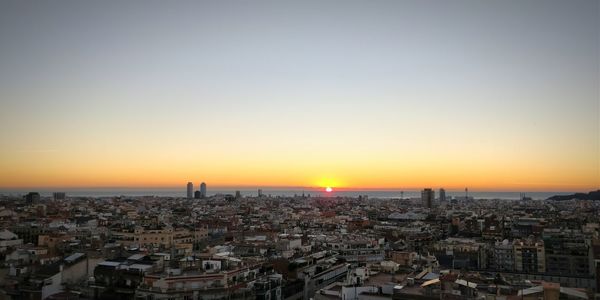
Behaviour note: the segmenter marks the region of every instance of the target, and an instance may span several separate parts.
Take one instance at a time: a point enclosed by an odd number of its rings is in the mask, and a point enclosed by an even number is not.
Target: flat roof
[[[75,253],[69,256],[64,259],[65,261],[71,263],[86,255],[83,253]]]
[[[135,254],[130,256],[126,259],[131,260],[139,260],[143,259],[145,255],[143,254]]]
[[[425,282],[422,285],[421,283],[421,287],[427,287],[427,286],[435,284],[440,283],[440,282],[439,278],[434,278],[436,279],[429,280]]]
[[[118,266],[122,263],[119,262],[111,261],[105,261],[100,263],[97,265],[102,266],[116,267]]]
[[[129,266],[128,269],[132,269],[145,270],[152,268],[152,266],[151,265],[139,264],[133,264]]]
[[[473,288],[473,289],[477,288],[477,284],[473,282],[469,282],[463,279],[458,279],[454,282],[457,284],[469,287],[469,288]]]

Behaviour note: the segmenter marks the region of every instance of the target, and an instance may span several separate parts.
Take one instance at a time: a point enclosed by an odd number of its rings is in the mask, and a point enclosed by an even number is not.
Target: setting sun
[[[330,193],[334,190],[330,187],[326,187],[325,191],[329,193]]]

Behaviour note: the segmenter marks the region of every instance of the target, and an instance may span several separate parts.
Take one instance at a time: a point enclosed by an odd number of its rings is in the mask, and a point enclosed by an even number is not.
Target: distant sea
[[[186,191],[185,186],[181,188],[75,188],[53,189],[44,188],[36,189],[0,189],[0,195],[9,195],[16,196],[23,195],[29,192],[39,192],[42,197],[46,197],[51,196],[53,192],[65,192],[68,197],[86,197],[141,196],[174,197],[186,197]],[[420,198],[420,190],[375,190],[371,189],[362,191],[360,190],[352,190],[334,191],[328,194],[324,190],[313,188],[282,189],[268,188],[262,188],[263,195],[280,196],[287,196],[302,195],[335,197],[357,197],[360,195],[366,195],[370,198],[379,198],[383,199],[398,198],[402,196],[405,198]],[[495,199],[518,200],[521,193],[533,199],[546,199],[554,195],[563,195],[572,194],[575,192],[501,192],[479,191],[469,191],[469,196],[478,199]],[[234,194],[237,190],[244,196],[256,196],[258,193],[258,189],[245,188],[210,189],[206,190],[208,195],[223,194]],[[464,190],[446,190],[446,197],[465,197]],[[439,197],[439,190],[436,190],[436,197]]]

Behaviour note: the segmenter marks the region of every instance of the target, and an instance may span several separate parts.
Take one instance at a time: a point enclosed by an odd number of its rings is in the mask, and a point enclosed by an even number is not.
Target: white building
[[[19,239],[17,235],[5,229],[1,231],[0,232],[0,252],[4,252],[6,251],[8,247],[15,247],[23,244],[23,240]]]

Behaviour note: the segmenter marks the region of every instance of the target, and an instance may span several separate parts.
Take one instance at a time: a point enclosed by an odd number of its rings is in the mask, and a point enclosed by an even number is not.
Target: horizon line
[[[424,186],[420,187],[339,187],[331,186],[336,191],[353,191],[357,192],[362,191],[420,191],[426,188],[431,188],[435,190],[443,189],[448,192],[464,192],[465,188],[470,192],[524,192],[575,192],[600,190],[600,187],[568,190],[566,189],[543,189],[537,188],[525,189],[503,188],[494,188],[462,187]],[[109,190],[111,189],[122,190],[126,189],[147,190],[157,189],[162,190],[171,189],[175,190],[180,189],[184,192],[186,187],[184,183],[183,185],[138,186],[44,186],[34,186],[0,187],[0,191],[21,190],[30,190],[35,191],[36,189],[45,190],[55,190],[59,192],[62,190],[77,190],[96,189]],[[300,191],[305,189],[311,191],[317,191],[322,190],[326,187],[314,186],[289,186],[267,185],[263,186],[255,185],[216,185],[212,186],[207,184],[209,190],[256,190],[260,189],[273,190],[296,190]]]

